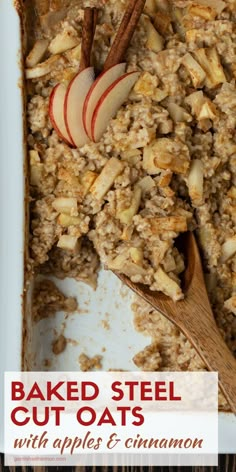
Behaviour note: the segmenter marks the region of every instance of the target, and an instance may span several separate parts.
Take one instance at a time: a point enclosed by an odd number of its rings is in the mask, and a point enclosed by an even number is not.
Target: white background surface
[[[0,320],[0,385],[3,392],[3,372],[20,370],[20,362],[22,327],[21,298],[23,288],[23,237],[24,221],[23,148],[22,111],[21,90],[19,86],[20,74],[19,62],[20,38],[18,17],[10,0],[0,0],[0,62],[1,66],[0,89],[0,223],[0,298],[1,305]],[[78,354],[83,351],[89,354],[101,354],[100,350],[107,344],[108,355],[104,357],[104,368],[120,368],[134,370],[132,355],[148,344],[148,340],[134,331],[131,320],[130,295],[121,297],[119,283],[109,272],[100,277],[100,291],[94,292],[82,284],[71,281],[59,282],[69,294],[78,293],[82,313],[85,309],[89,312],[71,316],[66,324],[65,335],[80,344],[69,344],[65,353],[53,360],[50,369],[54,368],[62,370],[78,370]],[[56,333],[61,331],[61,326],[64,316],[59,313],[55,319],[45,326],[43,321],[38,329],[34,330],[34,348],[38,368],[44,368],[41,363],[51,352],[51,342]],[[220,452],[236,452],[235,438],[236,434],[236,418],[229,414],[219,414],[219,444]],[[1,417],[3,411],[3,396],[0,394],[0,425],[4,424]],[[111,330],[106,330],[102,322],[105,318],[110,322]],[[0,450],[3,450],[3,428],[0,427]],[[91,332],[91,321],[95,322]]]

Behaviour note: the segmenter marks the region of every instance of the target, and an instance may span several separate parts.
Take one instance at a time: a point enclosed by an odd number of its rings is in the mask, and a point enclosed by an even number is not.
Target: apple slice
[[[117,79],[103,94],[100,98],[94,111],[92,119],[92,138],[94,142],[98,142],[101,138],[105,131],[108,125],[110,120],[115,116],[119,109],[128,97],[131,90],[137,80],[139,76],[139,72],[130,72]]]
[[[85,130],[83,123],[83,110],[84,102],[89,90],[92,85],[94,81],[94,67],[88,67],[76,75],[69,84],[65,98],[64,109],[64,115],[66,127],[69,137],[76,147],[80,147],[86,144],[90,140]]]
[[[124,74],[126,65],[125,63],[121,63],[116,65],[112,67],[100,74],[93,84],[88,93],[84,103],[83,112],[83,121],[84,127],[88,136],[92,139],[91,125],[93,114],[99,100],[105,91],[109,88],[111,84]]]
[[[53,127],[61,139],[63,139],[68,145],[73,145],[72,141],[71,141],[66,128],[64,117],[64,104],[66,93],[66,86],[63,84],[57,84],[53,89],[50,96],[49,103],[49,116]]]

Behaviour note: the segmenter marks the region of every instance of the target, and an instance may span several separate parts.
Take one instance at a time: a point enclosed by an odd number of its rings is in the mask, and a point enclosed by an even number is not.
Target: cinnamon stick
[[[80,71],[81,71],[90,66],[92,46],[96,28],[98,12],[96,8],[85,8],[84,14],[84,18],[82,34],[81,55],[80,67]]]
[[[123,60],[139,20],[144,8],[146,0],[130,0],[114,41],[110,51],[104,65],[104,70],[105,70],[119,63]]]

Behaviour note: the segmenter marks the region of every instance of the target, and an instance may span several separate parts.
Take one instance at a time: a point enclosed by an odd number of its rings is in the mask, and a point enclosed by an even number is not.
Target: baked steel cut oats
[[[236,112],[236,5],[234,0],[168,0],[148,0],[125,56],[126,72],[139,71],[137,79],[126,101],[110,121],[100,140],[96,143],[90,140],[81,147],[72,147],[59,137],[49,118],[49,97],[54,87],[59,83],[66,87],[78,72],[81,58],[81,40],[85,5],[99,8],[91,62],[98,74],[102,69],[129,1],[109,0],[101,2],[35,1],[34,9],[37,13],[36,28],[28,46],[26,69],[28,103],[28,141],[30,168],[31,208],[31,262],[35,271],[60,277],[71,277],[95,285],[100,263],[106,268],[127,274],[133,282],[141,282],[149,286],[151,290],[162,291],[177,302],[183,297],[179,276],[184,269],[184,259],[174,244],[178,235],[188,230],[196,230],[203,257],[208,291],[218,326],[231,350],[236,353],[236,233],[235,229],[236,211],[236,141],[235,134]],[[202,362],[185,337],[167,320],[136,296],[134,306],[136,328],[152,336],[152,345],[134,357],[135,365],[146,370],[189,370],[204,369]]]

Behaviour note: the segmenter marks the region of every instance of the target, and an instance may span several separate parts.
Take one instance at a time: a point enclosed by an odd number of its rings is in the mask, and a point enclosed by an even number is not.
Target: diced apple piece
[[[158,77],[156,75],[152,74],[149,72],[145,71],[145,72],[141,74],[134,87],[133,91],[139,95],[141,94],[141,95],[154,98],[153,97],[157,88],[159,81]]]
[[[143,261],[144,253],[143,255],[143,250],[140,248],[131,247],[130,250],[130,255],[132,260],[135,264],[142,265]]]
[[[214,20],[217,15],[217,11],[215,9],[208,5],[204,5],[197,2],[196,3],[192,3],[188,8],[188,12],[190,15],[199,17],[209,21],[212,20]]]
[[[236,235],[226,240],[224,244],[222,246],[222,255],[220,261],[223,263],[227,262],[230,258],[234,256],[236,252]]]
[[[114,259],[108,263],[108,268],[124,274],[129,277],[132,277],[138,275],[146,275],[146,269],[139,265],[130,261],[129,258],[129,254],[125,253],[119,255]]]
[[[151,248],[151,261],[154,268],[158,268],[160,264],[163,260],[166,253],[169,247],[169,243],[166,241],[164,241],[160,240],[159,242],[158,240],[158,245]]]
[[[206,99],[204,104],[202,106],[197,117],[199,121],[200,120],[204,120],[207,119],[214,120],[217,116],[217,111],[216,107],[213,102],[209,99]]]
[[[142,192],[141,188],[137,185],[134,189],[130,207],[121,211],[117,214],[117,218],[119,219],[121,223],[128,225],[132,223],[133,218],[136,214],[138,210],[140,205]]]
[[[153,25],[148,17],[144,17],[144,26],[146,30],[147,35],[147,39],[146,46],[148,49],[153,51],[156,53],[161,52],[159,51],[163,50],[164,44],[164,40],[162,37]]]
[[[164,90],[157,88],[154,93],[152,98],[157,102],[161,102],[163,100],[168,96],[168,92]]]
[[[203,69],[190,53],[186,53],[182,60],[182,63],[186,68],[192,80],[192,82],[195,88],[197,88],[202,85],[206,77],[205,71]]]
[[[93,67],[89,67],[81,72],[79,72],[69,84],[65,98],[64,109],[64,115],[67,132],[71,140],[75,146],[79,148],[88,143],[89,139],[84,127],[83,122],[83,110],[84,102],[89,90],[93,83],[94,79],[94,71]]]
[[[205,83],[208,88],[213,88],[218,85],[227,81],[224,72],[223,68],[221,64],[219,55],[215,47],[210,48],[200,48],[194,51],[194,55],[204,71],[206,75],[205,79]]]
[[[92,120],[93,114],[99,100],[106,90],[120,77],[125,73],[126,63],[122,63],[114,66],[100,74],[91,87],[88,93],[84,103],[83,110],[83,124],[87,134],[92,140],[92,129],[91,131],[92,124]]]
[[[98,177],[98,174],[92,171],[87,171],[81,176],[80,181],[81,182],[83,189],[83,195],[85,196],[89,191],[96,178]]]
[[[41,77],[48,74],[49,73],[54,69],[60,57],[59,55],[54,55],[48,59],[32,68],[27,68],[25,72],[26,79],[33,79]]]
[[[98,200],[102,199],[106,194],[112,186],[117,176],[122,172],[124,167],[124,163],[113,156],[111,159],[109,159],[102,171],[93,184],[90,190],[94,197]]]
[[[156,0],[146,0],[146,2],[144,8],[144,13],[146,13],[148,15],[153,16],[157,10],[157,7]]]
[[[148,174],[153,175],[159,174],[161,171],[160,167],[157,166],[155,162],[155,155],[153,152],[152,145],[148,145],[150,146],[145,146],[143,150],[143,157],[142,166],[143,168]]]
[[[168,106],[168,110],[171,118],[172,118],[175,123],[182,122],[190,122],[192,121],[192,117],[191,116],[184,108],[180,106],[175,103],[170,103]]]
[[[198,92],[193,92],[193,93],[186,97],[185,101],[191,108],[191,113],[194,115],[198,116],[198,114],[199,114],[203,104],[205,103],[205,97],[202,91],[196,91]]]
[[[127,251],[120,254],[113,259],[114,260],[109,261],[108,265],[109,269],[114,270],[121,270],[129,257],[128,251]]]
[[[65,140],[69,145],[73,145],[72,141],[71,141],[66,128],[64,116],[64,107],[66,92],[66,88],[64,84],[59,84],[54,87],[50,96],[49,103],[49,114],[52,125],[55,130],[61,139]]]
[[[165,35],[170,29],[170,27],[172,19],[168,14],[164,12],[159,11],[155,14],[154,21],[154,25],[156,29],[160,34]]]
[[[236,295],[233,295],[233,296],[224,302],[224,305],[227,310],[231,312],[235,315],[236,315]]]
[[[72,197],[59,197],[55,199],[52,204],[53,208],[60,213],[64,213],[73,216],[77,216],[78,212],[77,205],[77,199]]]
[[[231,198],[232,199],[236,199],[236,186],[232,186],[227,193],[227,196]]]
[[[155,287],[157,286],[157,290],[162,292],[171,298],[175,301],[176,301],[180,300],[184,298],[182,291],[178,284],[165,273],[161,267],[160,266],[154,275],[154,277],[156,282]]]
[[[58,224],[65,227],[74,226],[81,224],[81,218],[77,216],[71,216],[67,214],[61,213],[63,214],[60,214],[57,220]]]
[[[145,221],[147,223],[151,230],[152,234],[157,234],[164,231],[173,231],[178,233],[181,232],[186,232],[188,228],[187,224],[187,220],[185,216],[169,216],[167,217],[160,217],[146,218]]]
[[[57,247],[71,252],[75,254],[79,253],[80,247],[79,241],[77,236],[66,235],[62,235],[59,239],[58,244],[57,242]]]
[[[34,150],[30,150],[29,152],[30,168],[30,183],[32,186],[36,186],[40,185],[41,180],[43,176],[43,164],[41,163],[38,151]]]
[[[141,189],[143,193],[151,191],[156,186],[155,182],[151,176],[145,176],[147,177],[143,177],[137,184]]]
[[[64,31],[66,32],[58,33],[56,36],[51,42],[48,48],[51,54],[59,54],[73,48],[79,44],[79,39],[74,33],[73,35],[71,31]]]
[[[39,186],[42,180],[43,174],[43,164],[37,164],[39,165],[34,165],[30,166],[30,185],[35,186]]]
[[[130,226],[125,226],[123,230],[123,232],[121,236],[121,240],[128,241],[130,241],[132,236],[133,230],[134,230],[133,225],[128,225]]]
[[[161,138],[154,141],[148,146],[144,147],[143,157],[143,161],[142,165],[145,170],[150,174],[155,174],[160,173],[160,169],[170,170],[176,173],[182,174],[186,174],[189,167],[189,151],[187,146],[183,145],[179,149],[179,145],[173,140],[169,138]]]
[[[92,122],[92,136],[94,141],[97,142],[100,140],[106,129],[108,125],[110,120],[115,116],[119,109],[127,99],[132,88],[137,80],[139,76],[139,72],[130,72],[117,79],[104,93],[101,97],[94,111]]]
[[[226,8],[226,4],[224,1],[220,0],[197,0],[198,5],[199,4],[208,6],[215,10],[217,10],[216,11],[218,15]]]
[[[203,180],[204,182],[203,173],[203,165],[201,161],[196,159],[191,162],[190,171],[188,176],[187,183],[189,191],[189,194],[192,201],[193,206],[197,207],[201,205],[203,202]]]
[[[32,49],[28,55],[26,59],[26,66],[29,68],[31,68],[37,65],[42,59],[48,47],[49,42],[47,39],[43,39],[41,40],[37,40],[34,45]]]

